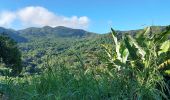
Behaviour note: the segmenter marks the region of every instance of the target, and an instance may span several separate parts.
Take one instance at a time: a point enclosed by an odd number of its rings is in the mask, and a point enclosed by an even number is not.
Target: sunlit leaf
[[[127,59],[129,54],[128,49],[124,49],[122,56],[122,62],[125,63],[126,63]]]
[[[168,40],[164,42],[163,43],[160,48],[160,51],[158,52],[159,56],[160,54],[165,52],[170,51],[170,40]]]

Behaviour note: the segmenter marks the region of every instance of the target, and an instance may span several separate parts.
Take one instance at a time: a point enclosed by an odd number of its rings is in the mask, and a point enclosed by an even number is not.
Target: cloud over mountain
[[[4,12],[0,12],[0,26],[10,26],[12,22],[16,19],[16,17],[15,13],[10,12],[6,11],[2,11]]]
[[[12,24],[16,21],[23,27],[27,27],[34,26],[38,27],[45,26],[53,26],[51,27],[60,26],[64,26],[73,28],[77,28],[84,29],[88,28],[89,22],[90,22],[88,17],[84,16],[79,17],[77,16],[73,16],[69,17],[61,15],[58,15],[50,11],[45,8],[37,6],[36,7],[32,6],[28,6],[30,7],[27,7],[20,9],[16,11],[6,11],[0,12],[0,26],[4,26],[8,27],[12,26]]]

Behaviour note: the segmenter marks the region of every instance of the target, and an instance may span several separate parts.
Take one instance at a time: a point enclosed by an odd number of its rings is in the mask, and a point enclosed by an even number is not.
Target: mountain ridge
[[[1,27],[0,28],[0,35],[4,34],[5,33],[6,34],[17,42],[26,42],[29,41],[25,38],[21,36],[20,36],[18,32],[12,29],[8,29]]]
[[[98,35],[102,35],[101,34],[92,32],[89,32],[82,29],[75,29],[62,26],[53,27],[47,26],[45,26],[40,28],[36,27],[30,27],[25,29],[19,30],[8,29],[1,27],[0,28],[0,34],[5,33],[6,33],[12,38],[18,42],[27,42],[29,39],[29,37],[33,37],[36,38],[44,36],[45,37],[49,37],[49,36],[57,38],[59,37],[63,38],[64,37],[68,37],[66,38],[73,37],[80,38],[92,36]],[[138,32],[142,31],[144,29],[138,29],[136,30],[130,30],[126,31],[116,30],[117,33],[121,35],[125,33],[129,33],[129,34],[133,35]],[[150,26],[152,27],[152,31],[155,32],[159,32],[163,30],[166,26]],[[109,31],[108,33],[104,33],[106,34],[110,33]]]
[[[86,37],[84,36],[94,35],[95,33],[90,32],[80,29],[74,29],[62,26],[55,27],[45,26],[41,28],[32,27],[17,31],[20,32],[18,33],[22,35],[26,35],[41,36],[52,35],[60,37]]]

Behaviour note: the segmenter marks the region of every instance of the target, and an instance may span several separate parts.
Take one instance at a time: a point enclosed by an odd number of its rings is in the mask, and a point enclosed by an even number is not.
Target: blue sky
[[[104,33],[110,31],[110,26],[117,30],[125,30],[138,29],[148,25],[170,25],[170,0],[0,0],[0,25],[9,28],[19,29],[34,26],[40,27],[45,25],[54,26],[59,26],[61,25],[74,28],[80,28],[88,30],[93,32]],[[38,18],[42,16],[40,15],[47,16],[43,18]],[[42,12],[39,16],[38,12]],[[27,11],[28,13],[30,15],[27,15]],[[48,20],[46,18],[49,16]],[[54,22],[51,20],[56,20]],[[32,11],[32,13],[29,12]]]

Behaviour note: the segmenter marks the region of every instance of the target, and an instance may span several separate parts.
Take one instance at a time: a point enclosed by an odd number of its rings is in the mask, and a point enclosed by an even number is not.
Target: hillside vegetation
[[[112,29],[111,33],[100,35],[82,30],[60,27],[52,28],[47,26],[42,28],[29,28],[24,30],[14,31],[19,33],[16,35],[28,41],[19,41],[18,46],[22,53],[23,70],[19,77],[14,77],[2,76],[0,82],[0,91],[2,99],[17,100],[63,100],[67,99],[74,100],[119,100],[166,100],[170,99],[169,85],[170,71],[169,67],[170,65],[170,26],[164,27],[158,27],[154,26],[139,30],[127,31],[115,31]]]

